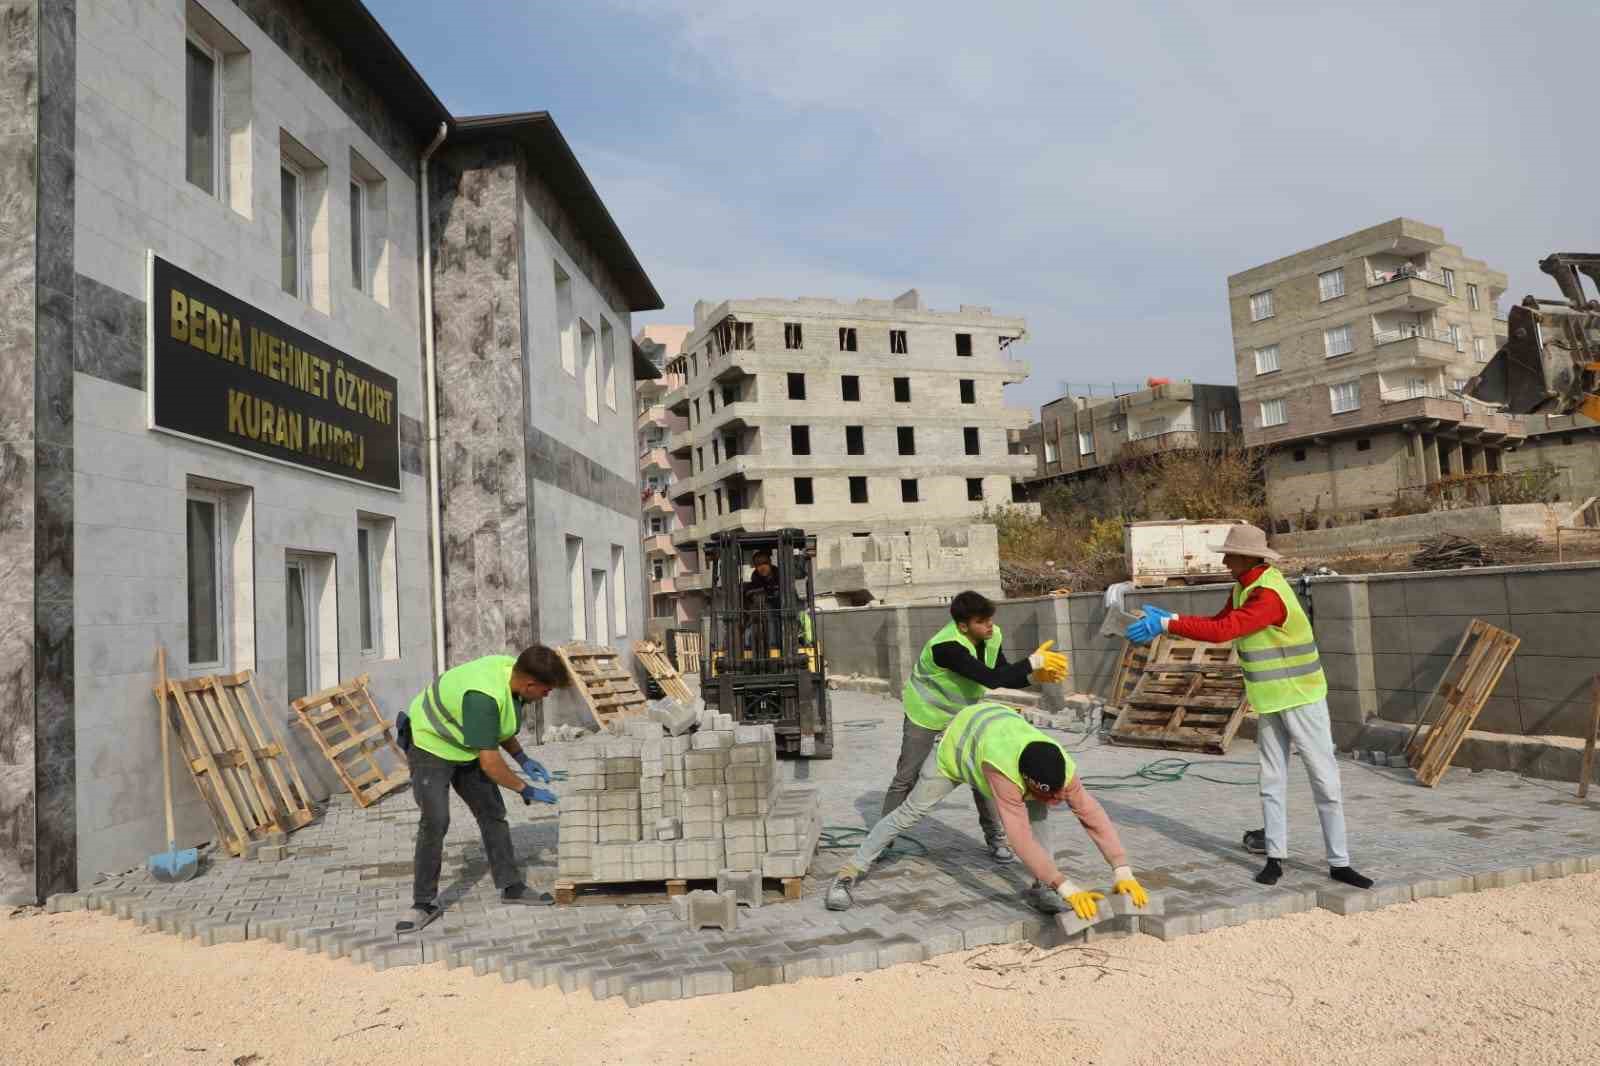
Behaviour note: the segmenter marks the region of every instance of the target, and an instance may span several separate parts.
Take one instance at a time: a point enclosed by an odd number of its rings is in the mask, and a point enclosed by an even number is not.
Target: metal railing
[[[1419,339],[1454,345],[1456,339],[1448,332],[1413,326],[1403,326],[1395,329],[1376,331],[1374,335],[1374,346],[1378,347],[1411,339]]]
[[[1447,394],[1442,385],[1431,384],[1421,389],[1391,389],[1380,392],[1380,403],[1397,403],[1420,399],[1447,399]]]
[[[1391,271],[1374,270],[1368,282],[1370,288],[1398,281],[1412,279],[1419,280],[1442,286],[1446,286],[1446,281],[1442,273],[1413,267],[1401,267]]]

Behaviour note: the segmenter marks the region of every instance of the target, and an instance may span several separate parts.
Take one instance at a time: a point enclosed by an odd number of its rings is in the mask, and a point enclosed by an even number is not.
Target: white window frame
[[[288,600],[288,581],[291,571],[296,572],[301,586],[302,607],[305,613],[305,628],[306,696],[321,690],[321,644],[319,628],[320,598],[315,591],[311,560],[291,553],[285,560],[285,629],[287,638]],[[288,655],[286,646],[285,663],[285,686],[288,682]]]
[[[1209,415],[1209,423],[1210,431],[1214,433],[1226,433],[1228,429],[1227,420],[1227,410],[1219,408],[1211,411]]]
[[[1079,456],[1087,456],[1095,454],[1095,448],[1093,430],[1080,430],[1076,432]]]
[[[601,352],[601,361],[600,374],[606,406],[614,413],[617,409],[616,340],[618,331],[612,326],[609,319],[602,314],[598,342]]]
[[[577,327],[581,367],[581,385],[584,395],[584,408],[588,421],[599,423],[599,371],[596,358],[599,345],[599,334],[580,316]]]
[[[352,173],[348,180],[349,191],[351,195],[350,214],[353,283],[357,290],[370,296],[373,289],[368,278],[368,250],[367,245],[369,237],[367,217],[370,194],[366,182]]]
[[[619,638],[627,635],[627,605],[626,554],[622,546],[614,544],[611,547],[611,611],[613,618],[612,635]]]
[[[1330,401],[1330,411],[1334,414],[1347,413],[1360,410],[1361,405],[1359,379],[1336,383],[1329,386]],[[1353,401],[1341,406],[1341,396],[1347,390],[1353,390]]]
[[[1466,335],[1459,324],[1452,323],[1449,328],[1453,345],[1458,353],[1464,353],[1466,349],[1465,343]]]
[[[589,572],[588,591],[592,598],[591,610],[592,616],[590,622],[594,632],[587,638],[592,644],[607,645],[612,641],[609,623],[610,603],[608,571],[604,569],[594,569]]]
[[[1259,401],[1261,427],[1268,428],[1287,424],[1287,415],[1285,402],[1282,398]],[[1269,419],[1269,411],[1276,414],[1276,418]]]
[[[211,103],[213,188],[208,190],[190,180],[187,171],[187,158],[185,158],[185,182],[226,203],[227,197],[226,151],[224,144],[224,53],[189,28],[186,32],[186,40],[207,56],[213,63],[212,99]],[[187,156],[187,82],[185,88],[185,156]]]
[[[384,649],[382,565],[377,543],[379,531],[374,524],[360,520],[357,525],[356,570],[357,583],[358,635],[365,623],[369,640],[358,640],[361,654],[366,657],[379,657]],[[360,591],[363,577],[367,588],[366,603],[362,602]],[[365,542],[365,558],[363,559],[362,543]]]
[[[298,300],[310,303],[310,264],[309,231],[306,223],[305,196],[307,177],[305,169],[287,156],[280,154],[280,213],[284,210],[281,192],[282,173],[287,172],[294,177],[294,229],[296,237],[296,253],[295,257],[296,283],[294,292],[284,290],[287,294]],[[280,217],[280,270],[282,254],[281,246],[283,227]]]
[[[1273,290],[1269,289],[1249,295],[1251,321],[1258,322],[1275,317]]]
[[[1280,358],[1279,345],[1272,344],[1255,349],[1254,356],[1257,376],[1279,372],[1280,368]],[[1265,365],[1266,361],[1263,356],[1271,352],[1270,366]]]
[[[1342,325],[1324,328],[1324,336],[1325,358],[1333,358],[1349,354],[1354,351],[1354,333],[1352,324],[1347,323]],[[1334,335],[1343,333],[1343,348],[1335,351]]]
[[[1455,273],[1453,269],[1447,268],[1441,268],[1441,272],[1446,290],[1450,296],[1456,295],[1455,280]]]
[[[1470,309],[1474,311],[1480,310],[1480,296],[1478,283],[1467,283],[1468,300]]]
[[[1473,340],[1475,361],[1479,363],[1485,363],[1489,361],[1490,355],[1487,350],[1487,342],[1485,338],[1476,336]]]
[[[1318,274],[1319,294],[1320,303],[1345,296],[1344,271],[1342,267]],[[1329,291],[1336,287],[1337,291]]]
[[[589,573],[585,565],[585,554],[582,538],[568,535],[566,541],[569,576],[569,592],[572,601],[570,622],[573,633],[572,639],[579,641],[588,640],[587,628],[588,624]]]
[[[1044,443],[1044,458],[1046,463],[1054,463],[1058,461],[1059,454],[1056,442],[1053,440],[1046,440]]]
[[[551,260],[553,268],[552,282],[558,331],[558,339],[562,368],[571,377],[577,377],[577,318],[574,300],[574,285],[571,273],[566,270],[559,261]],[[697,355],[695,359],[697,371]]]
[[[215,581],[213,609],[215,613],[218,658],[211,660],[188,660],[189,669],[200,672],[224,672],[229,664],[232,644],[231,592],[232,576],[232,554],[227,542],[227,501],[224,493],[190,487],[185,496],[185,524],[186,546],[185,573],[185,602],[187,607],[190,592],[188,588],[187,535],[187,508],[190,501],[205,503],[213,507],[215,520],[211,547]],[[187,655],[190,645],[186,639],[185,650]]]

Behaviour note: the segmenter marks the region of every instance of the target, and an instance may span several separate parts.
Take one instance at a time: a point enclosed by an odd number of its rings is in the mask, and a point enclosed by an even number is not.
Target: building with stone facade
[[[694,330],[683,343],[684,381],[666,396],[666,407],[688,423],[669,438],[669,454],[689,463],[689,476],[674,483],[673,502],[691,520],[671,534],[684,566],[675,576],[677,593],[704,594],[708,578],[700,548],[709,536],[722,530],[798,527],[819,535],[819,588],[842,603],[945,597],[968,586],[999,592],[993,526],[975,524],[986,508],[1011,502],[1012,479],[1029,472],[1031,460],[1009,454],[1008,432],[1026,427],[1029,413],[1004,405],[1003,388],[1026,378],[1028,370],[1009,350],[1025,333],[1024,321],[975,306],[948,312],[928,310],[914,289],[892,300],[756,299],[696,304]]]
[[[165,844],[158,716],[151,692],[158,644],[176,677],[254,670],[268,713],[289,720],[288,700],[364,673],[389,718],[441,668],[481,654],[580,636],[611,641],[643,630],[630,314],[661,301],[549,116],[452,117],[358,0],[24,0],[5,6],[0,77],[1,255],[8,291],[0,327],[0,851],[0,902],[29,902],[139,862]],[[181,766],[175,774],[179,846],[213,838],[210,820]],[[291,728],[292,752],[315,793],[338,787],[323,759]]]
[[[1507,277],[1449,243],[1441,229],[1401,217],[1235,274],[1227,280],[1245,445],[1269,448],[1266,470],[1268,509],[1278,530],[1375,517],[1403,492],[1419,489],[1448,475],[1502,470],[1505,452],[1522,438],[1521,421],[1462,399],[1460,388],[1503,342],[1505,326],[1495,307]]]
[[[655,324],[645,327],[634,340],[645,356],[662,374],[656,379],[641,378],[636,385],[637,432],[642,515],[641,534],[648,595],[647,625],[653,637],[660,639],[665,630],[687,626],[698,619],[699,597],[678,597],[676,583],[680,570],[679,549],[671,537],[679,529],[694,523],[691,503],[674,501],[675,487],[690,476],[688,455],[671,453],[670,437],[687,429],[687,418],[666,407],[665,397],[684,384],[687,361],[681,354],[682,344],[692,330],[689,326]]]

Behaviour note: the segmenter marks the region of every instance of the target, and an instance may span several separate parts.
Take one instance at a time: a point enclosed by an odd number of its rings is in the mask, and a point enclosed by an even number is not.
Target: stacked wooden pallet
[[[1521,638],[1475,618],[1469,625],[1412,730],[1406,749],[1407,760],[1421,784],[1433,788],[1442,777],[1521,642]]]
[[[351,681],[293,701],[291,705],[300,721],[357,803],[364,808],[409,782],[409,770],[405,757],[391,735],[392,724],[383,718],[368,689],[369,675],[363,674]],[[377,757],[386,751],[398,765],[386,772]]]
[[[633,676],[623,664],[618,653],[612,648],[580,642],[574,642],[559,646],[555,650],[568,669],[573,685],[600,729],[615,732],[614,725],[624,719],[644,712],[647,701]]]
[[[695,695],[685,682],[660,645],[650,641],[637,641],[633,646],[635,657],[645,668],[649,675],[660,684],[663,694],[685,705],[693,704]]]
[[[1242,671],[1233,645],[1216,645],[1162,636],[1141,657],[1137,648],[1128,644],[1113,692],[1120,712],[1109,736],[1117,744],[1187,750],[1225,754],[1247,711]]]

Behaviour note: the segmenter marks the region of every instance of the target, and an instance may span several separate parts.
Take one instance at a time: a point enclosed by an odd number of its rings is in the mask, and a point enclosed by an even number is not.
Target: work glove
[[[1049,640],[1041,644],[1029,658],[1029,663],[1032,670],[1030,680],[1037,682],[1057,682],[1065,679],[1068,672],[1068,661],[1065,655],[1051,650],[1055,641]]]
[[[1069,880],[1064,880],[1057,888],[1058,895],[1069,905],[1080,920],[1091,920],[1097,917],[1097,901],[1103,901],[1106,896],[1102,893],[1084,890]]]
[[[530,805],[535,802],[550,804],[558,804],[558,798],[553,792],[530,785],[526,785],[520,790],[520,794],[526,805]]]
[[[1152,605],[1143,608],[1143,614],[1126,628],[1127,639],[1136,644],[1143,645],[1153,642],[1156,638],[1166,632],[1168,621],[1178,615]]]
[[[1127,897],[1134,906],[1141,909],[1145,907],[1148,902],[1148,894],[1133,875],[1130,867],[1123,865],[1115,868],[1113,872],[1113,892]]]
[[[531,780],[549,783],[551,779],[549,772],[538,762],[523,752],[519,752],[516,759],[522,769]]]

